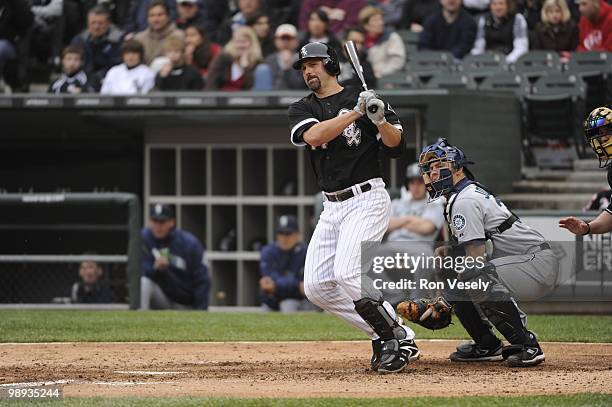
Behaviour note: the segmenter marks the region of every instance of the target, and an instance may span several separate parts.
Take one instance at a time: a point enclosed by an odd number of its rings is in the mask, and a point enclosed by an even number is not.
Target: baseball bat
[[[350,62],[353,68],[361,82],[364,90],[368,91],[368,88],[363,75],[363,69],[359,60],[355,45],[353,41],[347,41],[345,44],[345,49]],[[379,107],[375,106],[371,106],[367,109],[372,113],[376,113]]]

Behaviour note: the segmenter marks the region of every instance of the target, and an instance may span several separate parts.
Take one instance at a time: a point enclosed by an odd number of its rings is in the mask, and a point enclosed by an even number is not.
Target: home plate
[[[116,371],[113,373],[122,374],[143,375],[158,375],[156,376],[167,375],[184,374],[187,372],[181,371]]]

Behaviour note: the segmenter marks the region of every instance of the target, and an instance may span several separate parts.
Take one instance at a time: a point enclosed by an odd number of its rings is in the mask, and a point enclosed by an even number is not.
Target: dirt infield
[[[612,344],[570,344],[552,343],[544,344],[547,360],[540,366],[528,369],[510,368],[500,363],[459,364],[450,362],[447,357],[458,341],[419,341],[424,356],[420,360],[411,364],[404,373],[393,375],[379,375],[369,371],[370,342],[290,342],[268,343],[90,343],[46,344],[0,344],[0,387],[12,383],[57,382],[64,383],[64,395],[69,396],[223,396],[248,397],[287,397],[340,396],[363,397],[494,395],[566,394],[584,392],[612,393]]]

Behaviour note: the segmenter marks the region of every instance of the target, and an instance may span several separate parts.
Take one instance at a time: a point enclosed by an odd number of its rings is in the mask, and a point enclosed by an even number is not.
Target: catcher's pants
[[[373,339],[378,339],[377,335],[355,310],[353,302],[362,298],[361,281],[361,243],[365,241],[380,243],[388,227],[390,212],[390,199],[382,179],[378,178],[367,181],[372,185],[372,189],[363,193],[357,185],[352,187],[355,196],[342,202],[332,202],[325,199],[322,213],[308,247],[305,264],[304,277],[304,287],[306,296],[312,303],[329,312],[338,316],[367,334]],[[392,316],[396,316],[395,311],[389,303],[385,302],[385,307]],[[414,338],[414,332],[405,326],[408,340]]]

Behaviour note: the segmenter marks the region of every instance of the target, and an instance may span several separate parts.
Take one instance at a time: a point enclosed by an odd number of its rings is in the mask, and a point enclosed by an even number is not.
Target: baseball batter
[[[361,286],[361,242],[366,241],[381,241],[389,223],[390,199],[381,176],[380,153],[392,158],[400,157],[406,149],[399,118],[389,104],[383,102],[374,92],[342,87],[336,79],[340,72],[338,57],[333,49],[322,43],[315,42],[303,46],[293,67],[302,71],[303,78],[312,93],[290,106],[289,115],[291,143],[299,147],[304,147],[309,153],[311,163],[324,197],[324,208],[308,247],[304,275],[305,294],[311,302],[343,319],[364,332],[372,339],[373,353],[371,363],[372,369],[381,373],[398,372],[404,369],[408,361],[418,358],[420,352],[413,341],[414,333],[400,322],[392,306],[379,295],[363,296]],[[370,112],[375,105],[377,112]]]

